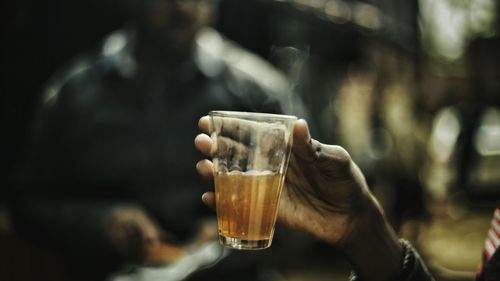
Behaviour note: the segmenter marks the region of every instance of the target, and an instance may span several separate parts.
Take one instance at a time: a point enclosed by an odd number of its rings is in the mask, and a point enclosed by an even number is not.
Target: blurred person
[[[54,248],[63,254],[74,277],[84,280],[100,280],[124,263],[141,264],[169,263],[183,257],[191,246],[215,239],[215,228],[205,227],[214,218],[196,198],[203,189],[203,184],[192,167],[199,157],[189,143],[197,131],[197,117],[213,109],[305,114],[303,107],[288,91],[288,84],[285,78],[267,63],[226,40],[208,25],[213,21],[217,4],[214,0],[129,0],[116,4],[134,18],[130,25],[109,35],[99,48],[82,55],[61,70],[49,83],[41,99],[34,127],[33,143],[15,177],[16,196],[11,205],[12,221],[17,234],[37,245]]]
[[[354,270],[350,280],[378,281],[387,280],[423,281],[434,280],[415,248],[407,241],[398,237],[386,218],[384,212],[379,203],[370,191],[363,175],[346,150],[339,146],[323,144],[311,138],[306,121],[300,120],[295,123],[292,153],[285,180],[285,187],[281,196],[278,219],[282,223],[290,227],[310,234],[330,244],[343,254]],[[478,272],[477,280],[500,281],[500,231],[500,204],[495,211],[484,249],[485,262]],[[195,145],[205,156],[211,156],[212,148],[212,140],[208,135],[210,126],[208,117],[202,117],[199,124],[203,133],[195,137]],[[196,166],[199,173],[208,178],[213,177],[213,163],[206,159],[198,162]],[[202,194],[202,199],[208,206],[213,206],[216,198],[212,192]],[[224,130],[231,132],[231,126],[226,126]],[[239,142],[236,147],[245,147]]]

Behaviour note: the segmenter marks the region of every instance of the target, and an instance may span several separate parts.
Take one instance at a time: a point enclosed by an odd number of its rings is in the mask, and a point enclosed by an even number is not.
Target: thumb
[[[316,147],[319,149],[321,144],[317,141],[311,138],[311,137],[307,122],[304,119],[300,119],[295,123],[293,137],[294,137],[293,142],[293,151],[297,157],[305,161],[310,162],[314,161],[316,157],[315,153]]]

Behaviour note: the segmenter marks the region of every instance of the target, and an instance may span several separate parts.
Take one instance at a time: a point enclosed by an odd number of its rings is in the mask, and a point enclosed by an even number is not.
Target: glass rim
[[[256,112],[236,111],[218,110],[211,110],[213,111],[209,111],[209,116],[229,117],[242,118],[267,118],[271,119],[292,120],[297,120],[299,119],[295,116],[293,115],[281,114],[268,113]]]

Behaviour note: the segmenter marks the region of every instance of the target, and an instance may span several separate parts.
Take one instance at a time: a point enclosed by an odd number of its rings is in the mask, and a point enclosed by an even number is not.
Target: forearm
[[[365,198],[367,201],[364,206],[369,206],[358,217],[358,221],[354,224],[356,227],[346,241],[338,245],[340,249],[346,257],[352,266],[355,274],[351,281],[432,281],[434,280],[418,253],[408,241],[399,238],[384,216],[382,210],[373,196],[370,195]]]
[[[404,249],[394,231],[384,218],[382,214],[375,207],[374,214],[370,214],[367,218],[360,222],[360,227],[354,231],[349,240],[341,244],[340,249],[352,266],[354,271],[363,281],[378,281],[391,280],[396,277],[402,267],[404,255]]]

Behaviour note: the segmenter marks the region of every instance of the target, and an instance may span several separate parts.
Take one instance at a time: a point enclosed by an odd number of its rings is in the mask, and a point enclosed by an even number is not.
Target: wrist
[[[354,270],[362,280],[390,280],[390,278],[397,275],[401,268],[403,261],[404,253],[404,249],[392,227],[390,226],[376,200],[370,195],[365,198],[369,201],[363,205],[368,206],[360,212],[353,221],[352,229],[347,238],[339,244],[339,249],[345,256],[352,266]]]
[[[434,281],[432,276],[423,262],[418,253],[409,242],[403,239],[399,239],[399,241],[404,250],[404,257],[401,265],[399,269],[396,273],[385,280],[390,281],[402,280],[409,281]],[[352,271],[349,281],[365,281],[361,278],[360,278],[356,272]]]

